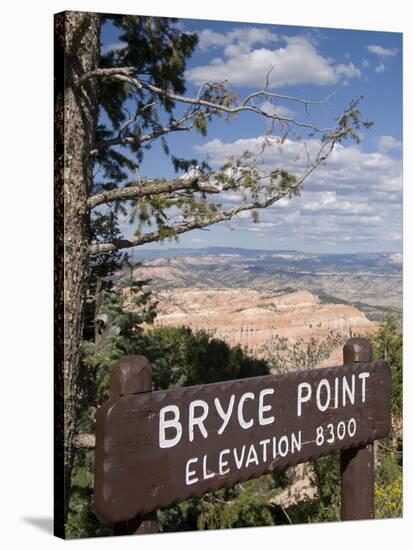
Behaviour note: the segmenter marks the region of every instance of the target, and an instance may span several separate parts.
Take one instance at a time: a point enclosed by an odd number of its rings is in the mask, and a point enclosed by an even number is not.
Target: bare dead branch
[[[95,148],[90,151],[92,156],[96,155],[98,151],[116,145],[136,144],[140,144],[155,140],[163,135],[174,132],[187,131],[192,130],[192,125],[185,127],[166,127],[160,128],[151,134],[140,136],[127,136],[110,139],[101,141],[96,143]]]
[[[91,155],[95,155],[98,151],[114,145],[137,144],[141,144],[149,142],[169,133],[186,131],[190,131],[193,127],[194,123],[190,121],[197,115],[197,111],[187,112],[187,113],[175,121],[169,126],[157,128],[153,133],[140,136],[139,135],[133,136],[122,136],[122,131],[120,131],[117,138],[101,141],[96,143],[95,148],[91,151]],[[132,123],[136,120],[136,117],[125,124],[122,130],[124,130]]]
[[[269,77],[270,79],[270,75],[274,68],[274,67],[275,66],[271,65],[269,70],[266,75],[266,83],[264,88],[265,92],[269,87],[270,83]]]
[[[337,91],[332,92],[322,100],[311,100],[303,99],[298,97],[281,94],[273,92],[268,92],[267,88],[264,89],[250,94],[244,99],[243,104],[244,105],[249,101],[255,97],[260,96],[264,96],[288,101],[297,102],[302,104],[306,106],[311,105],[321,105],[326,103]]]
[[[253,97],[260,96],[276,97],[282,99],[294,101],[298,101],[304,104],[318,104],[327,100],[314,102],[290,96],[286,96],[266,91],[265,89],[251,94],[237,106],[231,107],[224,104],[206,100],[200,97],[200,90],[196,97],[188,97],[177,94],[169,90],[162,89],[150,83],[132,76],[133,70],[129,67],[124,68],[106,69],[97,69],[85,74],[80,81],[81,83],[92,77],[108,77],[126,82],[135,87],[140,91],[144,89],[149,91],[158,96],[165,97],[171,100],[182,103],[191,105],[207,107],[215,111],[223,112],[234,115],[246,111],[250,111],[270,119],[278,120],[320,133],[331,131],[333,128],[320,128],[313,124],[306,122],[299,121],[293,118],[267,112],[254,105],[247,104]]]

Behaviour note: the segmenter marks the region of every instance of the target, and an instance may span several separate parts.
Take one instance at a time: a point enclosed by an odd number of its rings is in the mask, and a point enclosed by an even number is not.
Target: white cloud
[[[369,45],[365,48],[371,53],[377,55],[380,61],[378,65],[376,66],[374,70],[377,74],[381,74],[385,72],[386,67],[385,63],[389,62],[390,58],[396,55],[399,49],[395,48],[385,48],[379,45]]]
[[[383,73],[385,70],[385,66],[383,62],[379,62],[381,63],[377,66],[376,65],[375,72],[378,73]]]
[[[331,192],[322,196],[324,201],[343,200],[350,200],[348,197],[360,194],[360,197],[369,192],[369,200],[380,202],[389,201],[400,198],[401,186],[401,161],[391,157],[383,151],[365,153],[359,148],[355,146],[345,146],[338,144],[330,155],[325,165],[320,165],[308,179],[304,187],[312,192]],[[208,155],[209,161],[213,167],[218,168],[224,164],[230,156],[240,156],[247,150],[257,155],[259,159],[259,169],[266,171],[278,167],[284,167],[296,174],[300,174],[305,169],[307,162],[306,152],[302,143],[286,139],[282,147],[277,144],[278,138],[275,136],[269,139],[273,144],[267,147],[260,156],[264,135],[259,137],[239,139],[233,142],[224,142],[216,138],[201,146],[195,146],[195,152]],[[307,141],[307,149],[311,157],[315,154],[319,146],[319,140],[312,139]],[[381,143],[388,147],[398,148],[397,141],[385,136]],[[286,199],[278,203],[281,207],[290,204]],[[335,195],[330,194],[333,190]]]
[[[302,208],[305,211],[309,211],[321,213],[322,212],[328,212],[332,214],[340,215],[341,213],[345,213],[348,215],[357,215],[374,214],[374,207],[365,203],[355,203],[337,195],[337,193],[333,191],[328,191],[326,192],[315,192],[311,193],[312,200],[305,202]]]
[[[363,153],[357,146],[345,146],[338,144],[330,155],[326,164],[319,167],[314,175],[308,179],[316,191],[330,191],[332,186],[342,193],[348,193],[353,190],[352,181],[356,181],[358,187],[368,188],[372,186],[379,190],[385,190],[390,179],[395,178],[400,174],[400,162],[381,152]],[[282,166],[296,173],[302,172],[308,162],[303,142],[291,140],[287,138],[281,147],[278,143],[278,136],[268,138],[271,145],[261,154],[264,137],[260,136],[255,138],[242,138],[235,141],[226,143],[216,138],[203,145],[194,147],[198,153],[207,154],[211,165],[218,168],[224,164],[230,156],[241,156],[246,151],[250,151],[259,157],[259,168],[265,171]],[[320,142],[315,139],[307,140],[307,149],[311,157],[317,152]]]
[[[212,47],[227,47],[226,55],[231,55],[231,52],[238,52],[237,48],[248,51],[253,44],[266,44],[278,41],[280,37],[267,29],[255,27],[248,28],[241,28],[235,29],[227,33],[219,33],[208,29],[204,29],[198,33],[199,39],[199,47],[201,51],[205,51]]]
[[[378,142],[379,148],[380,151],[386,153],[392,150],[401,150],[402,148],[402,143],[394,138],[394,137],[386,135],[384,135],[379,138]]]
[[[198,45],[202,52],[213,46],[224,46],[227,44],[227,40],[226,36],[220,33],[213,31],[209,29],[205,29],[198,33],[199,41]]]
[[[221,42],[223,47],[223,36],[227,39],[227,44],[223,52],[225,60],[220,58],[206,65],[196,67],[187,71],[187,79],[198,85],[210,80],[222,81],[227,80],[231,85],[251,87],[262,87],[265,82],[267,73],[274,67],[269,77],[270,83],[270,88],[308,83],[323,85],[335,83],[342,77],[348,78],[361,77],[361,72],[353,63],[334,65],[332,60],[321,55],[307,38],[300,36],[283,37],[284,46],[273,49],[263,47],[255,49],[250,48],[254,44],[277,40],[274,34],[273,38],[253,34],[248,28],[249,38],[241,41],[243,29],[237,29],[237,38],[229,42],[229,34],[216,36],[209,31],[202,45]]]
[[[400,175],[390,178],[386,181],[385,187],[387,191],[397,192],[402,190],[402,178],[401,173]]]
[[[361,63],[363,68],[368,68],[370,66],[370,62],[366,59],[363,58]]]
[[[299,241],[326,243],[352,243],[355,247],[375,247],[378,241],[387,242],[390,249],[401,245],[402,215],[402,188],[401,161],[393,158],[386,154],[388,150],[399,148],[400,142],[389,136],[382,136],[379,143],[380,150],[368,153],[364,152],[358,147],[338,145],[325,164],[320,166],[306,181],[300,197],[286,198],[260,213],[261,224],[251,225],[250,213],[244,213],[233,221],[233,226],[242,231],[262,232],[266,238],[277,242],[289,236]],[[306,163],[306,156],[302,144],[287,139],[282,148],[275,145],[264,150],[260,167],[264,171],[277,167],[284,167],[295,173],[301,173]],[[231,142],[224,142],[217,138],[195,148],[198,153],[208,153],[212,165],[218,167],[231,155],[237,156],[248,150],[258,154],[262,147],[263,135],[255,138],[241,139]],[[314,153],[320,143],[315,140],[310,140],[307,145],[310,155]],[[229,204],[234,205],[235,195]]]
[[[352,62],[351,63],[347,65],[341,64],[337,65],[336,70],[335,68],[336,75],[340,76],[344,76],[347,78],[361,77],[361,71],[357,68],[356,68]]]
[[[396,55],[398,50],[396,48],[390,49],[388,49],[378,45],[368,45],[367,48],[368,51],[379,56],[380,57],[389,58],[387,57],[392,57]]]

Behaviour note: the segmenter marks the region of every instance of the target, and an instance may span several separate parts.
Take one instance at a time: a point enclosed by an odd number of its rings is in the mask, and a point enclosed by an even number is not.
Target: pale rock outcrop
[[[353,306],[342,304],[323,304],[316,295],[306,291],[293,292],[288,294],[265,292],[243,288],[227,289],[217,289],[186,288],[159,291],[156,297],[159,301],[155,326],[186,326],[196,330],[202,329],[213,332],[215,336],[226,341],[231,345],[239,344],[254,353],[275,336],[288,338],[293,341],[298,339],[323,338],[332,333],[352,331],[359,334],[364,334],[375,330],[377,324],[368,320],[363,313]]]

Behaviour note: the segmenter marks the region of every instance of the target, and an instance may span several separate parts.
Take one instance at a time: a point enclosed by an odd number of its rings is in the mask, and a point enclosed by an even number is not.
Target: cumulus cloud
[[[199,42],[198,45],[201,51],[205,51],[212,46],[214,47],[219,46],[224,46],[228,43],[225,35],[221,33],[216,32],[209,29],[205,29],[198,33]]]
[[[201,51],[205,51],[212,47],[229,47],[228,56],[231,51],[231,45],[248,51],[253,44],[266,44],[278,41],[279,40],[279,36],[267,29],[255,27],[233,29],[227,33],[221,33],[213,31],[210,29],[204,29],[198,33],[199,41],[198,45]]]
[[[337,65],[335,69],[336,75],[339,76],[343,76],[347,78],[361,77],[361,71],[357,68],[356,68],[352,62],[351,63],[347,65],[341,64]]]
[[[351,182],[357,181],[359,186],[385,184],[389,178],[395,178],[400,172],[400,162],[381,152],[364,153],[361,149],[355,146],[344,146],[339,143],[329,157],[326,166],[322,165],[317,170],[317,176],[311,176],[312,185],[319,189],[339,188],[343,192],[353,187]],[[283,166],[296,173],[302,171],[307,166],[307,150],[311,157],[315,155],[318,150],[320,143],[317,139],[306,140],[306,149],[302,142],[291,140],[287,138],[282,146],[278,145],[279,139],[276,135],[267,139],[271,145],[261,153],[264,137],[260,136],[255,138],[242,138],[232,142],[223,142],[218,137],[201,146],[195,146],[195,151],[207,155],[212,166],[219,168],[232,156],[241,156],[246,150],[254,153],[259,159],[259,167],[264,171]]]
[[[303,211],[308,211],[321,213],[323,212],[338,215],[344,214],[348,216],[356,216],[360,217],[360,215],[374,214],[375,209],[372,205],[365,203],[356,203],[345,199],[334,191],[326,191],[322,192],[311,192],[311,199],[305,202],[302,207]]]
[[[332,60],[320,54],[313,43],[307,38],[300,36],[289,36],[279,39],[277,35],[261,29],[238,29],[225,35],[205,30],[204,38],[200,42],[201,48],[206,49],[214,45],[223,48],[221,57],[217,57],[207,65],[195,67],[187,71],[187,78],[198,86],[207,80],[229,81],[230,85],[252,87],[261,87],[265,82],[267,73],[273,68],[269,78],[271,89],[287,85],[310,84],[308,83],[323,85],[335,83],[341,78],[353,78],[362,76],[360,70],[352,63],[335,65]],[[269,42],[282,41],[282,45],[272,48],[268,47]],[[252,48],[254,44],[268,45],[266,47]]]
[[[402,148],[402,143],[394,138],[393,136],[384,135],[379,138],[378,142],[379,148],[380,151],[385,153],[390,151],[393,150],[401,150]]]
[[[377,248],[377,241],[390,248],[401,246],[402,218],[402,188],[401,161],[391,158],[384,149],[397,148],[399,143],[389,136],[382,136],[379,151],[365,153],[359,147],[338,145],[325,164],[321,166],[307,179],[300,197],[286,198],[260,213],[261,225],[251,225],[249,213],[243,213],[232,225],[243,231],[254,231],[277,243],[290,237],[302,241],[327,244],[351,243],[356,248]],[[260,167],[263,171],[280,166],[285,167],[295,173],[301,173],[306,163],[306,155],[301,143],[287,139],[281,149],[274,138],[274,146],[264,150]],[[218,167],[231,155],[240,155],[247,149],[259,155],[264,137],[260,136],[256,138],[240,139],[233,142],[224,142],[217,138],[204,145],[195,147],[197,153],[208,153],[211,164]],[[310,154],[314,154],[319,144],[318,140],[311,140],[306,144]],[[237,197],[233,192],[229,204],[233,205]]]
[[[366,48],[369,52],[377,55],[382,58],[386,58],[395,56],[397,53],[397,48],[390,49],[382,47],[383,46],[377,45],[368,45]]]

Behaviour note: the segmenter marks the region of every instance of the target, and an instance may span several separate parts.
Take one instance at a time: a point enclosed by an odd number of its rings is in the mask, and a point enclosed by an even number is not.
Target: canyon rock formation
[[[244,288],[186,288],[162,290],[157,292],[156,297],[159,301],[155,326],[189,327],[194,330],[205,329],[232,346],[239,344],[251,353],[258,354],[260,349],[275,336],[293,341],[300,339],[306,340],[311,338],[322,339],[332,334],[353,332],[359,334],[366,334],[375,330],[376,323],[368,320],[362,312],[350,305],[324,303],[315,295],[307,291],[300,291],[288,293],[263,292]]]

